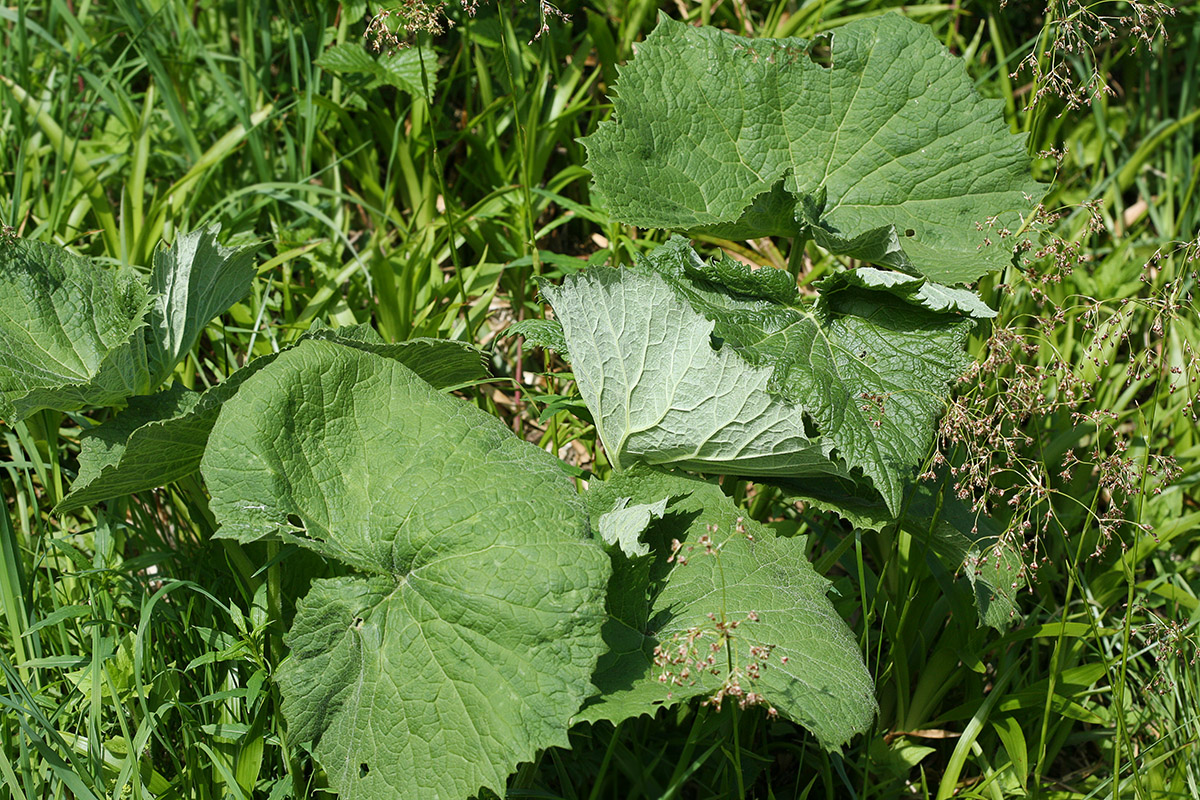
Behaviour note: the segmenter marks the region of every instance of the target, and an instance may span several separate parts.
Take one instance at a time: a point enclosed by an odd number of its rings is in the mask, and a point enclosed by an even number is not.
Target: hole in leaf
[[[808,50],[808,55],[814,64],[827,69],[832,67],[832,49],[829,44],[828,36],[817,39],[810,43]]]
[[[906,237],[911,237],[915,236],[915,230],[910,228],[911,229],[906,229],[905,234]]]
[[[805,429],[809,434],[810,438],[814,438],[821,435],[820,427],[814,417],[809,412],[802,412],[801,419]]]
[[[287,523],[291,526],[298,529],[302,529],[305,527],[301,518],[295,514],[289,514],[286,519]]]
[[[364,762],[360,764],[359,773],[360,779],[366,777],[370,770],[368,764]]]

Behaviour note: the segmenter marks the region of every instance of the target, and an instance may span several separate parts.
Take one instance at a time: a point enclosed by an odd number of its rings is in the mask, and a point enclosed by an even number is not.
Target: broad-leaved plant
[[[785,236],[861,263],[821,280],[815,301],[801,296],[792,273],[700,257],[678,236],[626,269],[594,268],[542,288],[555,319],[523,324],[519,332],[567,358],[615,472],[581,492],[562,463],[447,391],[486,377],[481,352],[466,344],[423,340],[387,345],[369,328],[315,329],[282,351],[254,360],[205,393],[170,384],[173,371],[211,319],[249,291],[252,254],[220,247],[212,232],[191,233],[157,255],[148,282],[47,245],[0,240],[0,413],[11,423],[42,409],[118,409],[108,422],[84,432],[77,479],[59,511],[94,503],[202,473],[221,538],[284,541],[319,554],[335,567],[299,600],[286,642],[291,653],[277,672],[290,739],[308,748],[345,798],[461,798],[502,787],[517,765],[549,746],[566,746],[574,722],[625,719],[693,698],[760,709],[804,724],[826,747],[837,748],[868,727],[876,711],[871,681],[852,633],[835,611],[799,537],[784,537],[742,515],[711,476],[766,480],[864,527],[902,524],[955,567],[977,552],[979,523],[913,482],[953,382],[966,365],[965,339],[991,309],[962,284],[1007,264],[1022,213],[1040,198],[1020,137],[1010,136],[997,103],[979,98],[962,66],[921,26],[892,14],[846,24],[819,41],[748,39],[663,19],[617,81],[614,118],[585,140],[597,191],[615,219],[637,225],[737,238]],[[1000,558],[970,572],[982,623],[1002,625],[1011,603]]]

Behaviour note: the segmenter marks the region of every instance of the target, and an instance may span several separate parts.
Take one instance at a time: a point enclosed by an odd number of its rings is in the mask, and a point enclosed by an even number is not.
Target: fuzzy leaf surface
[[[600,517],[598,529],[602,539],[608,545],[616,545],[630,558],[649,554],[649,546],[639,541],[642,534],[654,519],[660,519],[665,512],[668,498],[664,498],[655,503],[628,505],[630,498],[619,498],[613,509]]]
[[[1031,178],[1023,137],[1010,134],[998,101],[980,97],[961,60],[951,55],[925,26],[893,13],[842,25],[829,35],[827,65],[813,60],[813,43],[800,39],[751,39],[672,21],[664,16],[619,75],[614,95],[615,120],[601,123],[595,134],[584,140],[596,186],[614,218],[641,226],[703,232],[733,239],[811,234],[819,245],[840,254],[925,275],[940,284],[966,282],[1006,265],[1012,256],[1011,239],[1001,244],[1000,228],[1019,229],[1021,213],[1030,211],[1046,189]]]
[[[973,290],[934,283],[926,279],[891,270],[881,270],[870,267],[861,267],[854,270],[841,270],[820,281],[817,287],[826,298],[843,289],[855,287],[863,289],[885,290],[913,305],[937,312],[954,312],[976,319],[993,319],[998,314],[984,303]]]
[[[111,406],[134,394],[148,390],[142,327],[148,301],[146,289],[130,274],[108,268],[54,246],[34,241],[0,239],[0,416],[12,423],[46,407],[72,411],[87,406]]]
[[[966,366],[965,341],[974,325],[973,319],[932,305],[918,292],[906,293],[881,282],[845,282],[807,306],[798,300],[777,303],[745,292],[747,266],[724,257],[705,264],[680,236],[648,254],[642,263],[665,277],[699,314],[714,322],[713,339],[739,354],[748,364],[773,370],[767,391],[800,407],[815,421],[814,431],[841,461],[865,475],[892,515],[898,513],[904,488],[929,447],[953,381]],[[751,274],[760,282],[771,280],[782,271],[759,269]],[[848,483],[839,475],[839,488]],[[805,476],[779,476],[787,480]]]
[[[608,556],[590,536],[583,503],[554,457],[518,439],[497,419],[431,387],[395,360],[330,342],[306,340],[251,377],[222,408],[202,465],[221,535],[247,542],[273,533],[350,567],[355,574],[317,581],[299,605],[287,642],[293,654],[278,675],[291,736],[311,748],[341,798],[462,798],[488,788],[501,792],[507,775],[542,748],[567,745],[567,721],[591,691],[589,680],[600,652],[604,593],[610,570]]]
[[[274,360],[278,354],[270,354],[256,359],[201,395],[176,386],[152,396],[131,399],[129,407],[104,424],[81,435],[80,469],[68,495],[55,507],[57,513],[169,484],[197,471],[222,404],[235,395],[242,382]],[[424,380],[439,389],[465,384],[488,377],[481,351],[467,344],[450,340],[416,339],[388,345],[373,330],[365,326],[342,329],[318,328],[304,334],[300,340],[317,339],[331,341],[396,360],[410,367]]]
[[[730,259],[704,263],[681,237],[649,253],[633,270],[592,269],[566,278],[560,288],[542,287],[564,329],[580,391],[596,419],[602,441],[614,463],[622,467],[634,462],[676,466],[696,471],[818,483],[835,478],[845,485],[858,485],[851,471],[860,471],[894,515],[900,507],[904,488],[929,447],[951,383],[965,366],[964,343],[974,321],[958,314],[931,310],[918,296],[898,296],[891,287],[845,285],[813,306],[802,305],[794,288],[777,285],[778,270],[750,270]]]
[[[811,441],[799,408],[767,394],[772,370],[750,366],[730,349],[713,350],[710,343],[714,323],[695,312],[663,278],[654,272],[597,268],[567,276],[561,287],[541,287],[562,325],[579,389],[592,414],[610,459],[620,468],[636,462],[677,466],[700,471],[761,476],[841,474],[840,468],[828,459],[828,448]]]
[[[654,544],[657,560],[647,569],[647,559],[626,559],[627,568],[615,570],[613,581],[622,585],[610,588],[609,619],[603,630],[611,650],[602,657],[594,681],[601,691],[576,718],[617,722],[693,697],[713,694],[729,673],[724,648],[713,654],[711,647],[718,639],[712,619],[741,620],[732,637],[735,666],[744,671],[751,661],[759,662],[760,678],[740,680],[744,689],[762,694],[765,703],[811,730],[826,747],[836,748],[867,728],[876,711],[871,680],[852,634],[826,596],[829,583],[816,573],[804,555],[805,539],[776,537],[769,529],[745,519],[717,485],[684,475],[638,467],[591,486],[587,498],[593,517],[628,495],[633,503],[647,503],[656,497],[672,498],[663,519],[652,522],[646,538]],[[706,632],[694,641],[688,662],[668,665],[668,681],[659,680],[664,670],[653,663],[654,647],[660,644],[672,654],[689,643],[688,630],[697,628]],[[666,561],[672,539],[680,540],[685,563]],[[719,556],[707,555],[698,540],[707,533],[720,547]],[[708,669],[696,669],[695,660],[704,660],[715,654],[715,675]],[[764,661],[751,656],[750,647],[770,647],[770,656]],[[640,596],[644,611],[631,607]],[[746,619],[754,611],[757,621]]]
[[[132,396],[150,394],[169,378],[176,364],[191,350],[207,323],[247,293],[254,275],[251,250],[223,248],[210,230],[181,235],[171,248],[157,250],[147,287],[135,277],[47,244],[22,241],[0,242],[0,328],[0,414],[18,420],[46,407],[65,411],[119,405]]]

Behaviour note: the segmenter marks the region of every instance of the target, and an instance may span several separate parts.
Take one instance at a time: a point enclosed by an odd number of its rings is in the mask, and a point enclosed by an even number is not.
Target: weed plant
[[[1037,243],[978,289],[1000,315],[971,345],[977,363],[961,380],[922,478],[970,502],[997,543],[980,560],[1021,553],[1017,609],[1004,630],[978,626],[967,574],[950,574],[905,530],[861,531],[762,487],[728,480],[724,487],[750,517],[807,540],[812,563],[833,582],[832,600],[858,636],[881,709],[872,731],[835,754],[761,704],[695,703],[620,724],[576,725],[569,749],[546,750],[509,780],[509,797],[616,798],[788,797],[1156,798],[1200,796],[1200,354],[1200,321],[1195,302],[1200,240],[1200,4],[1107,0],[896,2],[889,0],[678,1],[661,9],[675,17],[757,36],[814,36],[859,17],[896,10],[926,24],[966,62],[982,94],[1000,99],[1052,189],[1030,226]],[[328,3],[22,0],[0,11],[0,218],[6,234],[50,242],[141,270],[159,241],[216,222],[226,242],[263,244],[253,293],[210,326],[174,375],[187,388],[213,385],[249,359],[293,342],[314,323],[370,323],[390,342],[428,335],[488,345],[495,380],[460,392],[531,441],[600,478],[610,469],[565,363],[498,335],[511,321],[545,316],[532,278],[555,279],[591,263],[628,263],[651,242],[639,231],[610,222],[590,191],[581,138],[612,112],[605,95],[660,9],[644,0],[603,0],[555,7],[544,4]],[[4,513],[0,515],[0,798],[209,797],[329,797],[325,773],[290,740],[275,681],[296,596],[332,568],[292,546],[215,540],[205,490],[197,478],[68,514],[51,514],[78,470],[79,435],[103,417],[45,411],[0,431]],[[331,60],[335,48],[362,48],[363,34],[377,34],[410,71],[391,78]],[[705,239],[702,244],[758,266],[786,268],[787,241]],[[837,261],[810,243],[798,259],[802,288],[828,273]]]

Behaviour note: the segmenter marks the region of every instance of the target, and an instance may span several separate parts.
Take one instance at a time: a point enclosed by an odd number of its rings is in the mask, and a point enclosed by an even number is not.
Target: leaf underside
[[[751,271],[727,259],[705,263],[678,236],[630,269],[597,268],[568,276],[560,287],[542,286],[562,326],[581,394],[591,410],[609,457],[618,468],[639,462],[707,472],[813,484],[860,485],[882,497],[892,517],[898,512],[905,486],[928,449],[951,384],[965,365],[964,343],[974,321],[953,312],[931,310],[928,299],[884,286],[844,283],[811,308],[800,305],[794,286],[777,285],[778,270]]]
[[[628,505],[629,498],[619,498],[617,503],[611,510],[600,517],[598,524],[598,531],[602,540],[609,545],[615,545],[629,557],[649,555],[649,546],[639,541],[641,536],[654,519],[660,519],[665,513],[667,498],[663,498],[655,503]]]
[[[577,720],[618,722],[693,697],[712,694],[730,672],[725,649],[711,651],[717,639],[712,618],[741,621],[732,638],[734,665],[743,670],[754,660],[762,669],[758,680],[742,678],[742,688],[762,695],[763,704],[808,727],[827,748],[836,748],[867,728],[876,711],[872,683],[852,634],[826,597],[828,582],[814,571],[804,554],[804,538],[779,538],[758,523],[740,518],[739,511],[716,485],[692,477],[639,467],[590,488],[587,498],[594,519],[623,496],[640,505],[661,497],[672,499],[662,520],[652,521],[646,538],[655,542],[657,555],[633,559],[614,553],[615,566],[604,633],[611,651],[602,657],[594,680],[601,692],[576,716]],[[697,628],[706,632],[694,641],[686,662],[669,664],[665,682],[662,667],[654,664],[654,647],[660,644],[672,656],[689,643],[688,630]],[[686,563],[666,563],[670,540],[679,539]],[[719,556],[708,555],[698,541],[705,533],[721,546]],[[705,660],[715,654],[715,671],[696,668],[695,659]],[[766,647],[771,652],[765,660],[753,657],[750,647]],[[746,619],[752,611],[758,620]]]
[[[830,252],[919,274],[944,284],[967,282],[1010,263],[1014,242],[1000,232],[1017,229],[1046,190],[1031,178],[1023,137],[1010,134],[998,101],[979,96],[961,60],[949,54],[927,27],[892,13],[842,25],[829,35],[827,65],[812,58],[815,43],[799,39],[751,39],[676,22],[664,16],[619,75],[614,95],[615,120],[604,122],[584,142],[597,189],[614,218],[631,224],[739,239],[807,234]]]
[[[567,746],[566,723],[591,690],[590,678],[600,652],[604,593],[610,570],[607,554],[590,537],[583,503],[554,457],[518,439],[494,417],[435,390],[398,362],[330,342],[306,340],[248,379],[220,411],[202,467],[221,535],[249,541],[273,534],[353,568],[355,574],[317,582],[301,602],[287,641],[293,655],[278,674],[291,735],[309,746],[342,798],[464,797],[487,787],[500,792],[509,773],[543,747]]]
[[[799,409],[768,395],[770,368],[754,368],[728,349],[714,351],[709,342],[714,324],[692,310],[664,279],[652,272],[598,268],[568,276],[561,287],[543,286],[543,292],[562,324],[579,388],[593,415],[611,461],[620,468],[637,462],[670,465],[708,472],[736,472],[743,475],[840,474],[845,472],[828,459],[828,449],[811,441]]]

